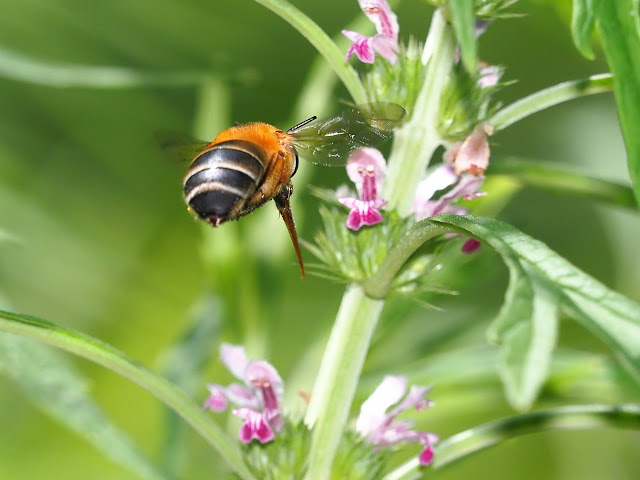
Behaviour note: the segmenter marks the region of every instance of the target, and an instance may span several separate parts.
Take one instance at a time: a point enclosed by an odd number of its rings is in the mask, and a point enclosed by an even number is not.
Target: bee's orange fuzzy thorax
[[[285,133],[273,126],[266,123],[257,122],[231,127],[219,133],[211,145],[213,145],[230,140],[244,140],[261,146],[266,152],[270,152],[280,150],[283,146],[287,146],[289,135]],[[285,145],[282,144],[285,139]]]

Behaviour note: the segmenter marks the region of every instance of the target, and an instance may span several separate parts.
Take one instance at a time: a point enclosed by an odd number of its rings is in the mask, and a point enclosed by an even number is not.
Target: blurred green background
[[[186,214],[180,191],[185,165],[167,159],[153,144],[153,131],[166,128],[211,138],[230,123],[260,120],[286,127],[303,118],[294,118],[297,99],[316,54],[309,44],[282,20],[252,1],[162,1],[0,0],[0,228],[8,237],[0,246],[0,287],[8,309],[39,316],[101,338],[155,369],[166,369],[167,352],[189,327],[194,306],[209,294],[217,306],[206,380],[224,382],[231,379],[215,361],[220,340],[247,344],[252,358],[267,357],[291,383],[289,402],[301,410],[297,389],[310,390],[321,344],[338,308],[343,287],[315,277],[301,281],[285,228],[271,204],[243,220],[212,231]],[[390,304],[369,359],[359,398],[366,397],[385,373],[409,373],[415,382],[433,383],[436,407],[421,415],[421,427],[445,437],[480,423],[515,413],[506,405],[494,368],[495,350],[485,346],[484,329],[499,307],[507,278],[500,259],[486,248],[448,276],[447,285],[460,290],[461,296],[434,300],[444,313],[399,301]],[[587,199],[557,196],[525,189],[512,199],[499,217],[537,238],[610,287],[640,301],[640,222],[634,213],[595,204]],[[595,479],[640,478],[637,431],[552,432],[522,438],[466,460],[438,474],[440,478]],[[494,156],[512,155],[570,164],[584,172],[627,183],[625,157],[612,96],[607,93],[558,106],[512,126],[492,139]],[[38,409],[15,381],[0,377],[0,479],[125,479],[138,477],[106,459],[89,444]],[[499,94],[505,103],[552,84],[608,70],[602,60],[587,62],[573,49],[567,24],[570,2],[520,2],[515,9],[526,16],[496,22],[480,40],[480,58],[507,67],[505,79],[519,81]],[[540,408],[571,403],[632,400],[639,397],[599,343],[572,322],[564,322],[560,340],[565,352],[585,354],[581,368],[557,366],[539,404]],[[148,393],[109,371],[73,358],[75,367],[89,379],[87,389],[107,415],[151,457],[163,463],[167,413]],[[120,67],[160,73],[203,71],[213,75],[207,86],[141,86],[128,88],[48,87],[55,78],[46,69],[25,72],[40,78],[40,84],[7,77],[21,74],[10,54],[45,62]],[[293,203],[300,236],[310,240],[319,223],[316,203],[304,183],[333,188],[347,181],[343,171],[302,164]],[[361,13],[355,0],[295,0],[295,4],[333,36]],[[180,478],[217,478],[221,463],[200,438],[188,431],[183,437],[187,450],[179,452]],[[425,37],[432,7],[418,0],[405,0],[397,10],[403,39]],[[199,403],[207,394],[203,383],[185,386]],[[347,95],[339,87],[330,98],[332,112]]]

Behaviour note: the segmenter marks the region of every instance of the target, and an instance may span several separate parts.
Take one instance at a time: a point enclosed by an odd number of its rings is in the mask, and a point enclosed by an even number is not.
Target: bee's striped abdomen
[[[260,147],[250,142],[239,140],[232,140],[219,143],[209,148],[195,158],[186,174],[184,184],[184,194],[186,202],[195,212],[198,216],[217,226],[237,213],[252,194],[263,179],[265,171],[264,152]]]

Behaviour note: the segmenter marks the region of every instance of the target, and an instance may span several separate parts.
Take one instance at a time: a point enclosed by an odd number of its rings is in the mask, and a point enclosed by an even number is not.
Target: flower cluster
[[[230,402],[241,407],[231,412],[244,420],[238,438],[244,443],[249,443],[255,440],[264,443],[273,441],[284,426],[281,404],[283,389],[283,383],[276,369],[265,360],[253,361],[248,360],[243,347],[224,343],[221,347],[221,360],[234,376],[242,381],[244,385],[234,383],[226,387],[216,384],[208,384],[209,395],[202,407],[218,412],[225,411]],[[429,465],[433,459],[433,445],[439,438],[436,434],[412,430],[413,422],[409,420],[396,420],[397,416],[412,408],[418,411],[431,406],[432,402],[424,397],[430,388],[413,386],[407,395],[407,378],[399,376],[386,376],[374,392],[362,405],[360,413],[355,424],[355,430],[367,443],[378,448],[390,447],[405,443],[420,443],[424,447],[418,459],[422,465]]]
[[[485,194],[479,190],[484,180],[482,174],[488,163],[489,149],[484,130],[476,129],[465,141],[451,147],[445,154],[445,163],[431,172],[418,186],[414,200],[414,213],[417,221],[446,212],[460,215],[467,213],[467,209],[453,204],[461,199],[468,201]],[[381,190],[386,174],[386,163],[381,153],[375,148],[361,148],[352,154],[347,164],[347,174],[355,184],[360,198],[354,198],[342,191],[338,192],[340,202],[351,209],[347,219],[347,227],[353,230],[358,230],[364,225],[372,225],[382,222],[383,218],[379,210],[388,201],[379,197],[377,192]],[[450,187],[450,190],[436,198],[436,193]]]
[[[356,431],[370,443],[379,447],[386,447],[404,443],[421,443],[424,447],[419,457],[420,463],[425,466],[431,463],[434,455],[433,444],[440,440],[438,436],[432,433],[412,430],[414,422],[410,420],[396,420],[398,415],[412,408],[418,411],[434,405],[424,397],[429,392],[429,387],[412,386],[407,395],[407,378],[400,376],[386,376],[378,387],[362,405],[356,424]]]
[[[364,225],[372,226],[383,221],[379,209],[388,202],[378,197],[378,191],[382,189],[383,183],[386,176],[386,163],[383,156],[376,148],[363,148],[355,151],[350,157],[346,167],[348,176],[356,186],[359,198],[350,197],[348,192],[339,199],[342,204],[351,209],[347,219],[348,228],[357,231]]]
[[[203,407],[218,412],[224,411],[230,402],[240,407],[231,412],[244,421],[239,433],[239,439],[246,444],[255,439],[262,443],[270,442],[275,438],[275,434],[281,431],[283,424],[281,405],[283,383],[276,369],[266,361],[249,361],[242,347],[223,343],[221,347],[221,360],[233,375],[244,383],[245,386],[235,383],[225,387],[218,384],[208,384],[209,396],[204,403]]]
[[[484,173],[489,164],[490,150],[487,138],[492,134],[492,127],[480,121],[463,141],[448,144],[442,165],[434,169],[419,184],[414,196],[413,209],[416,222],[442,213],[465,214],[469,210],[456,204],[460,200],[470,200],[485,194],[479,190],[484,180]],[[350,209],[346,224],[352,231],[382,222],[383,218],[380,210],[388,201],[379,197],[386,174],[386,163],[381,153],[373,148],[363,148],[353,152],[347,163],[347,174],[356,186],[358,198],[342,191],[337,192],[339,201]],[[396,16],[391,10],[386,0],[359,0],[360,6],[367,16],[374,22],[377,32],[373,37],[366,37],[355,32],[342,31],[353,43],[347,53],[347,60],[354,52],[364,63],[373,63],[376,52],[393,64],[397,61],[399,27]],[[500,68],[480,63],[478,75],[473,81],[476,89],[488,92],[495,88],[502,72]],[[464,245],[462,251],[469,254],[480,246],[477,240],[469,239]],[[476,32],[478,36],[486,30],[490,21],[476,21]]]
[[[342,33],[353,42],[346,55],[347,60],[355,53],[359,60],[365,63],[373,63],[377,53],[384,58],[393,64],[397,63],[398,41],[398,36],[399,28],[396,15],[392,11],[386,0],[359,0],[360,7],[371,21],[375,24],[377,33],[372,37],[367,37],[356,32],[343,29]]]

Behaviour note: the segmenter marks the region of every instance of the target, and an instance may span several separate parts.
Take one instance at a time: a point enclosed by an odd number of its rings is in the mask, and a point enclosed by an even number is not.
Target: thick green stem
[[[22,335],[62,349],[95,362],[131,380],[147,390],[172,409],[184,419],[211,445],[217,450],[239,477],[245,480],[254,480],[253,476],[246,466],[236,441],[232,439],[196,404],[179,389],[160,375],[152,371],[113,347],[98,340],[78,332],[60,327],[45,321],[29,316],[0,311],[0,331]]]
[[[423,86],[417,98],[412,117],[406,124],[395,131],[394,143],[389,160],[389,169],[382,197],[388,200],[388,208],[395,209],[404,217],[412,212],[414,193],[418,183],[423,177],[434,151],[442,143],[435,127],[442,93],[454,62],[456,43],[452,28],[445,20],[440,10],[436,10],[433,15],[432,22],[425,46],[423,61],[428,62]]]
[[[613,90],[613,79],[610,73],[594,75],[585,79],[564,82],[532,94],[517,101],[501,109],[487,121],[497,130],[501,130],[526,117],[557,104],[584,96],[598,93],[609,92]]]
[[[433,469],[439,469],[467,456],[519,436],[551,430],[610,428],[640,430],[640,404],[627,404],[618,406],[600,405],[591,405],[571,406],[521,415],[488,423],[459,433],[443,441],[436,446]],[[401,480],[413,478],[421,468],[416,458],[404,464],[386,476],[383,480]]]
[[[351,95],[355,103],[366,103],[366,95],[359,78],[352,66],[345,59],[344,52],[340,51],[328,35],[314,22],[307,16],[291,4],[283,0],[254,0],[269,9],[278,15],[302,34],[325,59],[331,66]]]
[[[310,451],[308,472],[306,476],[307,480],[326,479],[330,478],[331,467],[348,418],[349,412],[373,333],[385,302],[368,298],[359,285],[350,285],[345,292],[322,362],[311,396],[311,401],[305,419],[306,425],[313,429],[312,445]]]

